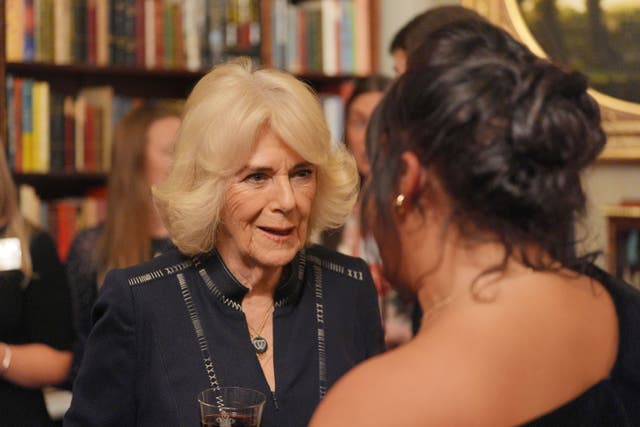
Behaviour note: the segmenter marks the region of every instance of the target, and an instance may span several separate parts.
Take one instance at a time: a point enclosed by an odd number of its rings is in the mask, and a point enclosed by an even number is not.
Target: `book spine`
[[[43,45],[42,50],[43,56],[42,61],[49,63],[54,62],[54,0],[43,0],[42,23],[42,41]]]
[[[173,39],[172,43],[174,47],[174,53],[173,57],[174,67],[180,69],[186,68],[185,50],[184,43],[183,12],[181,3],[174,3],[171,8],[171,14],[173,25]]]
[[[353,32],[354,28],[354,22],[353,1],[341,2],[342,10],[341,14],[340,49],[340,63],[342,72],[347,73],[352,73],[355,71],[354,66],[354,36]]]
[[[184,49],[184,65],[189,70],[197,70],[201,68],[200,61],[200,56],[199,41],[200,43],[199,32],[201,30],[198,25],[197,9],[197,2],[200,0],[184,0],[182,12],[182,21],[181,25]]]
[[[144,9],[145,7],[144,15],[145,21],[144,26],[145,36],[144,40],[145,58],[145,67],[150,69],[156,67],[156,61],[155,46],[156,42],[155,13],[155,0],[144,0]]]
[[[174,24],[172,14],[172,7],[168,0],[166,0],[163,6],[163,22],[164,26],[163,30],[164,40],[164,50],[163,55],[164,59],[163,61],[165,68],[173,68],[175,65],[174,60],[175,56],[174,37]]]
[[[34,24],[35,26],[34,7],[34,0],[24,0],[24,50],[23,55],[24,61],[35,61],[35,32]]]
[[[371,73],[371,53],[370,30],[369,19],[370,21],[368,0],[354,0],[355,30],[355,53],[356,57],[355,68],[356,75],[365,75]]]
[[[9,168],[13,167],[15,155],[15,104],[13,99],[14,87],[14,78],[11,74],[7,74],[5,83],[6,103],[7,142],[6,147],[6,158]]]
[[[166,68],[165,59],[165,40],[164,33],[165,35],[164,10],[164,0],[155,0],[155,39],[155,65],[159,68]]]
[[[57,230],[56,240],[58,245],[58,252],[62,261],[66,261],[71,244],[76,231],[76,222],[77,202],[73,200],[63,200],[65,199],[57,201],[55,210],[57,218],[56,222],[57,224],[56,228]]]
[[[25,27],[24,23],[25,19],[24,14],[24,4],[23,0],[6,0],[5,8],[6,40],[6,58],[7,62],[20,62],[24,60],[24,51]]]
[[[85,0],[72,0],[73,42],[72,53],[73,61],[77,63],[85,63],[87,58],[87,5]]]
[[[145,38],[146,34],[145,25],[145,0],[135,0],[135,63],[136,67],[143,68],[145,65]]]
[[[22,110],[23,90],[23,78],[15,78],[13,82],[13,95],[12,97],[15,105],[14,110],[14,141],[15,147],[14,151],[13,168],[16,172],[21,172],[23,163],[23,147],[22,132],[23,114]]]
[[[33,137],[30,155],[31,161],[31,170],[35,172],[45,173],[49,171],[50,141],[49,116],[50,91],[48,83],[43,81],[35,81],[32,87],[32,103]]]
[[[109,23],[110,17],[110,7],[109,0],[95,0],[95,46],[96,64],[102,66],[108,65],[110,61],[109,55],[110,51],[110,27]]]
[[[96,170],[95,162],[94,119],[95,109],[89,102],[85,102],[85,112],[84,119],[85,117],[84,130],[84,170],[90,172],[95,172]]]
[[[84,148],[86,105],[86,99],[82,96],[78,96],[74,104],[74,170],[80,172],[85,171],[85,159]]]
[[[87,62],[90,64],[95,65],[97,52],[96,41],[96,0],[87,0],[86,7],[86,31],[87,37],[86,54]]]
[[[66,96],[64,99],[64,160],[63,167],[65,172],[72,172],[75,168],[75,102],[71,96]]]
[[[64,104],[64,96],[60,93],[56,91],[52,91],[50,101],[50,132],[51,136],[50,141],[50,171],[55,172],[64,172],[64,135],[65,127]]]
[[[321,0],[321,7],[320,21],[321,31],[322,57],[322,72],[326,75],[332,76],[337,74],[338,68],[337,52],[336,48],[338,45],[336,30],[336,24],[338,16],[337,7],[337,3],[333,0]]]
[[[57,64],[67,64],[71,62],[71,38],[72,30],[71,7],[71,0],[55,0],[54,5],[54,23],[53,27],[54,37],[54,62]]]
[[[227,25],[226,21],[227,17],[226,4],[226,0],[210,0],[207,4],[207,18],[206,22],[205,39],[202,44],[207,49],[204,55],[206,66],[212,66],[223,61],[225,56],[226,45]]]
[[[33,27],[34,49],[34,60],[38,62],[44,62],[44,56],[43,52],[44,46],[44,24],[43,20],[44,6],[43,4],[45,0],[33,0]]]
[[[22,169],[23,172],[28,172],[32,171],[33,129],[33,80],[24,78],[22,86]]]

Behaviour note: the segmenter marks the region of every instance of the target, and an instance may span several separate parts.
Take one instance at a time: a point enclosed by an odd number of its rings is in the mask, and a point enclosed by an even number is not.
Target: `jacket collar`
[[[206,254],[195,256],[193,260],[195,266],[208,288],[221,302],[237,310],[241,310],[241,304],[244,297],[249,291],[247,287],[241,284],[228,268],[215,248]],[[305,249],[297,253],[293,260],[284,266],[281,277],[274,294],[274,304],[276,308],[295,303],[302,292],[306,260]]]

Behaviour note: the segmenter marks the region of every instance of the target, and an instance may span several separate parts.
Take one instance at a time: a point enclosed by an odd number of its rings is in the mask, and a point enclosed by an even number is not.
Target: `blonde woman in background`
[[[47,412],[41,388],[62,382],[66,377],[71,366],[73,333],[70,298],[67,280],[54,243],[49,235],[26,222],[18,211],[16,192],[3,150],[0,150],[0,424],[4,426],[51,426],[52,422]]]
[[[116,127],[112,152],[112,162],[108,180],[107,217],[102,225],[80,232],[72,244],[67,260],[67,268],[74,304],[74,319],[79,338],[74,350],[74,362],[70,382],[74,378],[79,368],[84,350],[84,345],[91,329],[91,310],[98,294],[98,290],[107,271],[113,268],[120,268],[137,264],[165,251],[172,246],[166,229],[163,225],[151,199],[151,186],[160,183],[166,178],[172,158],[173,144],[176,132],[180,124],[179,110],[174,105],[154,104],[137,107],[125,115]]]

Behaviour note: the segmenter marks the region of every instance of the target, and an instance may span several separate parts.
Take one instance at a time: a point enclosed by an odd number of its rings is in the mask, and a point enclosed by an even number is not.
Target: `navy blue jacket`
[[[196,339],[200,330],[213,363],[215,377],[221,385],[247,387],[260,390],[267,396],[262,427],[301,427],[307,424],[320,399],[320,354],[318,350],[317,292],[319,284],[324,322],[326,375],[326,385],[330,386],[354,365],[382,351],[384,344],[376,292],[365,261],[336,253],[318,246],[312,246],[300,252],[284,270],[283,277],[275,292],[274,326],[276,391],[272,396],[258,362],[240,304],[247,290],[231,274],[215,251],[200,258],[198,263],[174,250],[138,266],[113,271],[108,274],[93,312],[94,325],[88,339],[86,351],[74,388],[71,407],[64,420],[64,426],[200,426],[196,395],[211,384],[211,370],[207,371],[201,340]],[[198,270],[199,266],[205,270],[210,284]]]

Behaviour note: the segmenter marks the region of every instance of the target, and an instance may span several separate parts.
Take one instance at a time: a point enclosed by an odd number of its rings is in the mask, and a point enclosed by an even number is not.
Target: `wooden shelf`
[[[175,69],[152,69],[121,66],[100,66],[84,64],[57,64],[37,62],[7,62],[7,72],[16,72],[21,74],[46,72],[48,77],[53,73],[59,73],[67,76],[72,74],[85,75],[101,75],[131,77],[139,76],[146,77],[179,78],[187,78],[191,79],[198,78],[205,74],[205,71],[194,71]]]
[[[40,197],[44,199],[48,199],[66,197],[75,197],[84,196],[92,189],[105,187],[107,180],[106,174],[102,173],[82,173],[13,173],[14,179],[17,185],[26,184],[33,186]]]
[[[34,79],[48,81],[53,88],[63,93],[77,93],[82,87],[106,85],[112,86],[115,92],[126,96],[152,98],[185,98],[198,80],[206,73],[183,70],[159,69],[147,69],[131,67],[111,66],[106,67],[80,64],[66,65],[33,62],[25,63],[8,62],[6,66],[6,72]]]
[[[61,65],[57,64],[33,62],[23,63],[7,62],[5,72],[36,79],[49,81],[52,86],[65,92],[73,93],[85,86],[107,85],[112,86],[116,92],[131,96],[156,97],[160,94],[164,97],[185,98],[198,80],[208,71],[195,71],[172,69],[152,69],[117,66],[100,66],[77,64]],[[330,76],[319,74],[297,74],[296,77],[314,87],[322,87],[324,92],[327,87],[336,86],[355,77],[348,74]]]

